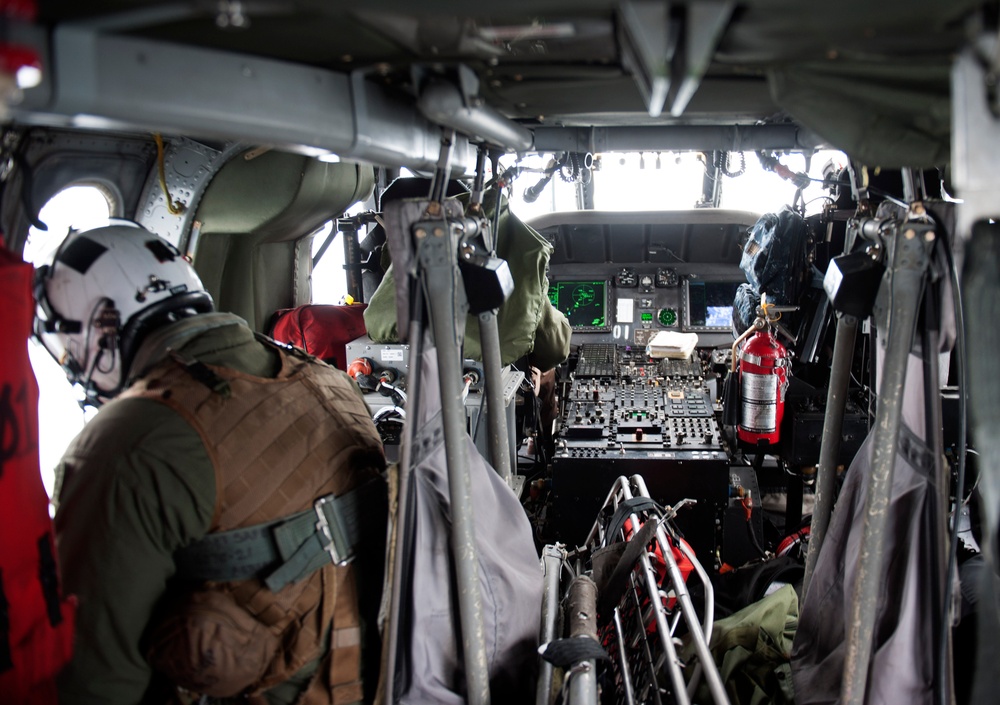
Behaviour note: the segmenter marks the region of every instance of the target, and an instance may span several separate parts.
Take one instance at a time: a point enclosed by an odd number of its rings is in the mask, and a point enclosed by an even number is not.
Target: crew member
[[[364,698],[362,670],[377,669],[377,648],[367,651],[374,621],[365,598],[378,602],[385,537],[385,492],[381,444],[361,396],[346,375],[298,351],[259,337],[235,315],[216,312],[195,271],[172,245],[134,224],[121,223],[71,234],[37,276],[37,336],[100,411],[68,449],[57,471],[56,537],[66,588],[79,599],[75,656],[58,682],[63,703],[164,703],[180,690],[185,699],[220,703],[231,697],[258,703],[354,703]]]

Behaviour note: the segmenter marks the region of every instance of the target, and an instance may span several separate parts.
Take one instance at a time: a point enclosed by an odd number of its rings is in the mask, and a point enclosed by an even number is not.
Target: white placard
[[[619,298],[617,301],[617,310],[616,323],[634,323],[634,300],[630,298]]]

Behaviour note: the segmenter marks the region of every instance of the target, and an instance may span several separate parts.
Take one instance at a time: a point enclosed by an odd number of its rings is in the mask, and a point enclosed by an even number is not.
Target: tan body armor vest
[[[342,495],[377,475],[384,465],[381,442],[365,405],[345,375],[315,361],[279,349],[282,365],[275,379],[255,377],[225,368],[203,365],[230,388],[227,395],[197,379],[179,362],[168,358],[121,396],[153,399],[174,409],[199,433],[215,469],[217,491],[212,533],[250,526],[312,508],[315,499],[328,494]],[[274,593],[257,578],[233,582],[210,582],[200,589],[216,601],[220,592],[263,624],[269,634],[248,639],[251,649],[263,642],[274,645],[274,653],[261,656],[260,677],[240,694],[257,694],[283,682],[321,654],[325,638],[331,647],[301,702],[338,704],[361,701],[359,617],[353,567],[328,565]],[[237,669],[247,664],[239,646],[232,664]],[[195,691],[216,694],[211,687],[188,687]],[[211,644],[201,650],[212,656]]]

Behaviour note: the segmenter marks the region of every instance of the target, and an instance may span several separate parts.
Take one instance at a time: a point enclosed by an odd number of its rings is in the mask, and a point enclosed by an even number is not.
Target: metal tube
[[[819,145],[819,140],[796,125],[766,125],[716,126],[679,125],[663,126],[583,127],[535,127],[534,132],[534,150],[540,152],[561,152],[658,151],[710,150],[731,151],[775,150],[811,148]]]
[[[597,616],[597,586],[588,575],[580,575],[572,581],[568,590],[567,605],[567,620],[570,638],[588,638],[598,641],[596,622]],[[597,705],[596,661],[591,659],[574,664],[570,672],[569,691],[569,705]]]
[[[837,462],[840,448],[844,417],[850,380],[851,366],[859,321],[855,316],[841,315],[838,320],[822,435],[816,486],[814,510],[812,516],[802,591],[806,595],[829,524],[835,499]]]
[[[332,243],[339,231],[336,229],[332,229],[330,233],[328,233],[321,246],[312,257],[312,266],[314,269],[321,260]],[[189,251],[193,251],[192,245],[189,245]]]
[[[705,604],[704,615],[702,622],[704,636],[707,643],[710,643],[714,626],[714,590],[710,578],[693,552],[684,541],[678,543],[678,548],[692,564],[700,579],[703,585],[704,591],[704,600]]]
[[[556,637],[556,627],[559,610],[559,580],[562,564],[565,557],[565,549],[558,545],[546,545],[543,550],[542,561],[544,587],[541,617],[540,644],[551,643]],[[542,658],[536,689],[536,705],[550,705],[554,666]]]
[[[678,705],[690,705],[681,669],[682,664],[670,633],[663,607],[658,604],[653,610],[658,635],[665,654],[666,662],[664,666],[667,671],[671,681],[672,693]],[[643,553],[640,557],[645,588],[650,600],[658,600],[659,590],[649,560],[648,553]],[[621,489],[624,500],[632,499],[633,495],[626,479],[622,478]],[[629,516],[633,527],[638,527],[640,523],[637,514],[633,513]],[[669,544],[661,543],[661,547],[667,547],[662,550],[665,559],[670,552]],[[657,533],[658,541],[663,528],[658,526]],[[673,573],[669,577],[673,582]],[[631,580],[636,580],[634,573]],[[723,701],[728,705],[728,700]]]
[[[501,375],[501,356],[497,317],[493,310],[478,315],[485,382],[484,386],[487,406],[489,437],[488,444],[491,462],[498,473],[509,486],[513,470],[509,442],[506,413]]]
[[[721,178],[721,170],[716,161],[716,157],[720,152],[720,150],[704,152],[707,161],[703,177],[702,188],[702,194],[700,204],[706,207],[719,208],[721,203],[721,197],[722,189],[720,188]]]
[[[933,291],[929,290],[925,295],[924,324],[922,334],[922,356],[924,385],[925,425],[925,442],[933,457],[932,481],[928,487],[932,500],[931,524],[930,531],[933,537],[931,563],[934,567],[930,577],[934,605],[942,606],[946,580],[950,580],[950,576],[946,573],[948,500],[950,495],[950,477],[945,474],[943,466],[943,424],[940,393],[939,348],[939,312]],[[930,616],[936,641],[945,640],[945,655],[940,656],[936,664],[936,676],[934,680],[935,698],[937,703],[949,703],[953,701],[950,624],[942,619],[942,609],[935,609]]]
[[[471,138],[477,138],[510,151],[527,151],[532,147],[533,137],[531,131],[506,117],[485,104],[475,105],[468,104],[459,88],[455,85],[441,81],[434,81],[425,87],[417,101],[417,108],[430,121],[454,130]]]
[[[600,516],[597,517],[583,545],[590,545],[596,542],[600,546],[607,545],[608,539],[603,535],[604,529]],[[617,510],[618,502],[616,495],[620,487],[627,486],[628,480],[624,475],[620,475],[616,479],[612,487],[601,506],[606,506],[613,501],[613,508]]]
[[[462,392],[462,369],[455,323],[465,318],[465,309],[456,304],[456,295],[462,290],[458,276],[456,248],[449,228],[443,225],[420,241],[418,250],[436,348],[452,520],[451,544],[455,565],[468,702],[477,705],[489,705],[490,699],[482,603],[468,469],[466,420]]]
[[[621,620],[619,608],[615,607],[613,614],[614,627],[618,648],[619,666],[622,679],[622,684],[625,698],[624,702],[628,705],[634,705],[635,699],[631,676],[628,666],[626,647],[623,634],[623,626]]]
[[[597,640],[598,636],[596,623],[597,613],[596,601],[597,587],[592,578],[587,575],[580,575],[573,580],[568,590],[567,607],[568,636],[571,638],[586,637]]]
[[[694,553],[685,542],[681,541],[676,545],[679,549],[691,563],[694,569],[703,585],[704,591],[705,613],[702,621],[702,625],[705,641],[710,643],[714,624],[714,588],[708,575]],[[643,477],[635,474],[632,479],[637,485],[642,495],[649,496],[649,492]]]
[[[729,705],[729,700],[706,639],[697,620],[697,616],[683,577],[670,548],[671,544],[667,540],[665,529],[662,524],[657,529],[657,535],[667,567],[673,589],[679,604],[679,608],[688,626],[690,636],[700,663],[702,663],[705,676],[714,702],[718,705]]]
[[[398,503],[396,517],[395,543],[388,624],[386,628],[387,640],[384,694],[386,705],[394,704],[395,678],[395,661],[397,657],[402,607],[402,601],[410,592],[402,590],[403,572],[407,553],[404,540],[410,520],[408,502],[414,439],[416,432],[415,423],[404,423],[399,471]],[[418,365],[423,351],[424,321],[424,307],[421,287],[417,285],[411,293],[410,350],[414,366]],[[417,410],[422,389],[421,374],[414,374],[410,382],[409,397],[412,409]]]
[[[65,23],[50,32],[38,25],[23,39],[47,57],[45,83],[25,91],[24,100],[15,106],[17,118],[34,123],[44,114],[46,121],[90,115],[141,131],[162,131],[169,134],[215,135],[252,144],[271,144],[308,154],[332,152],[345,159],[423,170],[433,168],[437,154],[437,128],[413,110],[412,99],[369,79],[364,68],[348,74],[315,66],[235,52],[225,52],[142,37],[116,35],[85,23]],[[470,164],[473,154],[466,139],[459,140],[456,164]],[[176,89],[182,84],[189,100],[177,100]],[[148,59],[142,63],[128,59],[140,53]],[[159,68],[165,65],[174,69],[165,76]],[[165,84],[183,80],[168,89]]]
[[[481,207],[482,203],[485,180],[485,171],[486,147],[480,146],[477,151],[477,158],[474,182],[469,204],[477,208]]]
[[[924,239],[905,223],[898,229],[904,233],[896,236],[891,269],[887,274],[890,288],[887,341],[873,442],[873,459],[864,511],[864,520],[850,612],[840,701],[846,705],[863,705],[865,699],[884,558],[884,540],[902,416],[902,405],[908,355],[912,345],[920,298],[924,284],[927,262]]]
[[[444,197],[451,170],[451,159],[455,138],[454,130],[443,129],[440,142],[441,149],[431,186],[430,198],[431,202],[440,202]]]

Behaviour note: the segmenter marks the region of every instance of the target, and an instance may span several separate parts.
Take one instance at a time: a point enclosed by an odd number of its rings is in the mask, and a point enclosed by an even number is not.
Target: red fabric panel
[[[33,268],[0,246],[0,330],[5,331],[0,340],[0,466],[0,682],[3,701],[39,705],[57,703],[53,677],[69,660],[72,648],[75,601],[60,598],[52,526],[38,462],[38,390],[26,349],[34,312],[32,293]]]
[[[346,344],[366,334],[363,313],[367,304],[339,305],[324,305],[312,304],[282,311],[277,316],[271,335],[276,340],[294,345],[342,370],[347,370]]]

